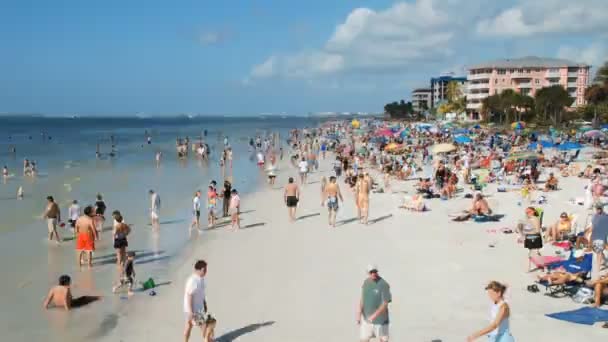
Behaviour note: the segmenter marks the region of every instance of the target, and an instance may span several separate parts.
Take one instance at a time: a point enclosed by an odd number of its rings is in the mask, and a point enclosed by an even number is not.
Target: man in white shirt
[[[192,229],[195,225],[197,229],[200,229],[200,209],[201,205],[200,202],[201,192],[197,191],[194,196],[193,201],[193,221],[191,227]]]
[[[184,301],[184,310],[186,317],[186,323],[184,333],[184,341],[188,342],[190,337],[191,331],[194,325],[200,326],[203,337],[205,336],[205,329],[206,327],[202,319],[203,314],[207,312],[207,304],[205,294],[205,282],[204,278],[207,272],[207,263],[203,260],[199,260],[195,263],[193,274],[187,279],[185,288]]]

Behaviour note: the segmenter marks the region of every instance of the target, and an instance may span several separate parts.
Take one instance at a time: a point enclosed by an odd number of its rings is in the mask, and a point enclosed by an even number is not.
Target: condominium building
[[[581,106],[586,104],[584,94],[589,81],[589,65],[574,62],[562,59],[531,57],[524,57],[515,59],[505,59],[483,63],[469,67],[468,76],[467,111],[472,114],[479,114],[482,106],[482,100],[491,95],[498,94],[507,89],[512,89],[524,95],[534,96],[539,89],[555,85],[560,85],[566,89],[571,97],[575,98],[573,107]]]
[[[427,109],[431,109],[431,101],[432,93],[430,88],[419,88],[413,90],[411,95],[412,99],[413,108],[416,113],[420,113]]]
[[[466,89],[467,77],[456,77],[449,75],[444,76],[437,77],[435,78],[431,78],[430,82],[431,84],[431,107],[436,107],[442,102],[448,100],[447,95],[448,84],[451,82],[456,82],[461,87],[461,91],[463,95],[466,93]]]

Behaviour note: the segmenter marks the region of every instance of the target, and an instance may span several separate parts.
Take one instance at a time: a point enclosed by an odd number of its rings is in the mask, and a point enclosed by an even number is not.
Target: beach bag
[[[575,303],[582,304],[590,304],[594,303],[594,290],[589,288],[584,287],[580,287],[575,294],[572,298],[572,299]]]
[[[525,234],[524,247],[527,249],[541,249],[543,245],[542,241],[542,237],[540,233],[537,233],[533,234]]]
[[[151,278],[150,278],[142,284],[145,291],[146,290],[151,289],[155,287],[156,286],[154,280]]]

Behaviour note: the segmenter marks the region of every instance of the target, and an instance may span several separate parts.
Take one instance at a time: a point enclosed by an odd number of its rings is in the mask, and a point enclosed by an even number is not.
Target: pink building
[[[507,89],[512,89],[522,94],[533,96],[540,88],[556,85],[562,85],[575,100],[572,106],[576,107],[585,105],[584,93],[589,81],[589,65],[561,59],[530,57],[523,58],[498,60],[471,66],[468,71],[467,112],[477,117],[482,108],[482,100],[490,95],[498,94]]]

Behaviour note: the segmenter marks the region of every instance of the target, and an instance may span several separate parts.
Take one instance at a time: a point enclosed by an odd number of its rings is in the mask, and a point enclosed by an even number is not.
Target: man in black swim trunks
[[[291,222],[294,222],[296,219],[296,210],[299,200],[300,194],[299,187],[294,182],[293,177],[290,177],[287,184],[285,188],[284,197],[285,202],[288,208],[289,217]]]
[[[96,197],[96,201],[95,205],[96,211],[95,210],[96,216],[95,222],[96,226],[96,229],[100,232],[102,231],[103,225],[105,221],[105,216],[104,216],[106,208],[106,204],[103,200],[102,195],[98,193]]]

